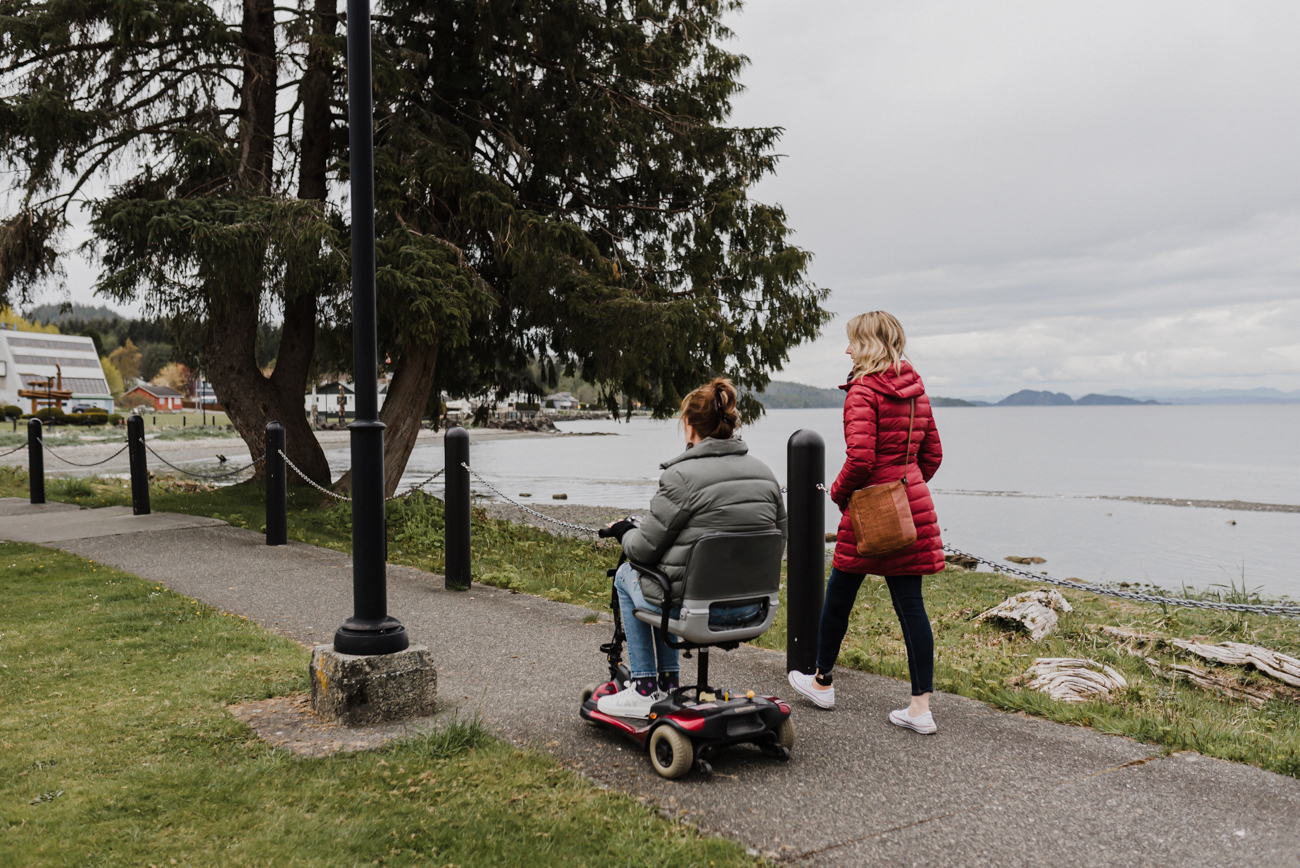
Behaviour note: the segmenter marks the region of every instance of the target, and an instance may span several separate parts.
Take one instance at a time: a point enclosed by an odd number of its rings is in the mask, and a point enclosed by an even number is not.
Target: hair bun
[[[738,415],[735,408],[737,398],[734,385],[726,378],[718,378],[692,391],[681,403],[682,419],[702,438],[714,437],[727,440],[733,435],[738,422]]]

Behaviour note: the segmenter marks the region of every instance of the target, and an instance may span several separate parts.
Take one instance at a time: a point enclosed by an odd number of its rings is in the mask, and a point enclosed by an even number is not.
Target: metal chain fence
[[[1056,578],[1015,568],[945,545],[944,551],[988,566],[998,573],[1012,575],[1031,581],[1132,601],[1169,606],[1295,617],[1300,617],[1300,606],[1238,603],[1163,596]],[[507,496],[463,462],[462,467],[478,482],[505,502],[538,519],[570,530],[597,535],[600,529],[571,523],[545,514],[522,504]],[[298,475],[321,492],[342,501],[352,500],[315,484],[281,452],[287,463]],[[441,470],[405,493],[410,494],[440,474]],[[829,494],[829,489],[818,483],[817,489]]]
[[[53,449],[46,444],[43,439],[39,439],[41,446],[53,456],[63,462],[74,466],[83,467],[92,467],[101,465],[107,463],[115,458],[128,448],[128,445],[123,445],[118,451],[106,458],[100,461],[88,463],[83,463],[72,461],[60,455]]]
[[[406,497],[420,490],[426,485],[442,474],[445,468],[439,470],[420,482],[412,485],[408,490],[402,493],[393,495],[385,498],[386,502],[395,500]]]
[[[524,512],[542,520],[558,526],[585,533],[598,534],[599,529],[582,526],[561,520],[544,514],[521,504],[509,498],[475,472],[466,464],[462,462],[461,466],[467,470],[471,476],[501,498]]]
[[[157,458],[172,469],[186,475],[201,479],[224,479],[240,474],[256,466],[264,461],[264,457],[255,460],[247,465],[230,471],[214,474],[206,474],[194,472],[177,466],[155,451],[152,447],[145,443],[145,448]]]
[[[282,450],[277,450],[278,454],[284,459],[286,463],[295,473],[312,487],[325,494],[341,502],[352,502],[352,498],[337,493],[318,484],[300,470]],[[419,490],[439,476],[444,472],[445,468],[435,471],[432,475],[413,485],[404,492],[384,498],[386,503],[409,496]]]
[[[1141,602],[1192,608],[1300,617],[1300,606],[1231,603],[1156,595],[1055,578],[1007,566],[960,550],[950,545],[944,545],[944,551],[990,566],[996,572],[1014,575],[1032,581],[1123,599]]]

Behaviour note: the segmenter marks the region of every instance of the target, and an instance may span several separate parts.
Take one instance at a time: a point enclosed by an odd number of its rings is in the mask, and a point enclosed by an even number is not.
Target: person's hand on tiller
[[[630,530],[638,525],[631,516],[612,523],[604,530],[600,531],[599,535],[603,537],[613,537],[621,543],[623,536]]]

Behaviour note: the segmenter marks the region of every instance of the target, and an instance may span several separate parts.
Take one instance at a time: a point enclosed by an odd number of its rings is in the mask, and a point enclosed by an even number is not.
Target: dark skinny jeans
[[[933,691],[934,648],[933,635],[922,597],[922,580],[919,575],[885,576],[895,611],[901,626],[906,649],[913,697]],[[819,627],[818,671],[829,675],[836,661],[847,630],[851,612],[865,575],[848,573],[833,568],[828,581]]]

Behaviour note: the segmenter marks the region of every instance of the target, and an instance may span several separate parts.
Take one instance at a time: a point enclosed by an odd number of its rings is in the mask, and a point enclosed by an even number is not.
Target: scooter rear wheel
[[[670,725],[664,724],[657,727],[652,734],[649,743],[650,762],[658,774],[667,779],[675,779],[684,775],[691,768],[694,757],[694,749],[690,739]]]

